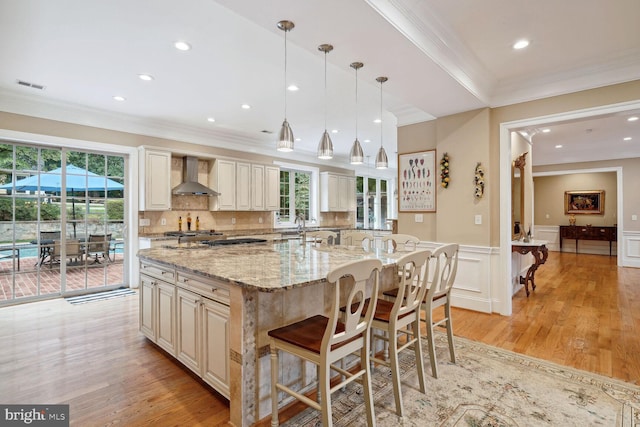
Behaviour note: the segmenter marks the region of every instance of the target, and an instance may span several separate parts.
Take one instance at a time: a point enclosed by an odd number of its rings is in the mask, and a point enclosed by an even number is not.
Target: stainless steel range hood
[[[203,185],[198,182],[198,161],[197,157],[189,156],[185,156],[183,163],[183,182],[172,190],[172,194],[177,195],[198,195],[217,196],[221,194]]]

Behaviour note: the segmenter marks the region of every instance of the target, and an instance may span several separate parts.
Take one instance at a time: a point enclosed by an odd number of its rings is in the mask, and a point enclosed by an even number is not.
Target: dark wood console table
[[[609,242],[610,250],[610,257],[612,254],[612,243],[617,241],[617,226],[579,226],[560,226],[559,240],[560,246],[560,250],[562,250],[563,239],[575,239],[576,253],[578,253],[578,240],[584,240],[607,241]]]
[[[530,293],[528,286],[530,281],[532,290],[535,290],[536,287],[534,279],[534,275],[539,266],[545,263],[548,257],[548,250],[545,243],[537,242],[528,242],[530,243],[520,242],[512,242],[512,252],[524,255],[531,253],[534,258],[534,263],[529,268],[525,277],[520,276],[519,279],[520,283],[525,285],[526,296],[528,297]]]

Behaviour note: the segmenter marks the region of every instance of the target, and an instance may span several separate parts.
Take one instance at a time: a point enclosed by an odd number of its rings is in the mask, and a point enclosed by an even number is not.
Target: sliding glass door
[[[125,158],[104,153],[14,144],[0,142],[0,304],[24,300],[46,298],[117,287],[123,284],[125,243]]]

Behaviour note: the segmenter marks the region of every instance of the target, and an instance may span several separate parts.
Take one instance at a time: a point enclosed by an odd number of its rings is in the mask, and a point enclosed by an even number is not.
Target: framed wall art
[[[402,154],[398,154],[398,204],[400,212],[436,212],[436,190],[437,188],[436,179],[438,175],[435,168],[436,160],[436,149],[426,151]]]
[[[604,214],[604,197],[605,193],[604,190],[598,190],[596,191],[565,191],[565,214]]]

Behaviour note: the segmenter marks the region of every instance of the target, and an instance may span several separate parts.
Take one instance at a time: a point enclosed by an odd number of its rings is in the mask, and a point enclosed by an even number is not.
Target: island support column
[[[230,422],[235,426],[248,427],[256,422],[257,407],[256,360],[256,331],[257,291],[244,289],[237,286],[231,286],[231,303],[230,310],[231,314],[229,331],[230,361]]]

